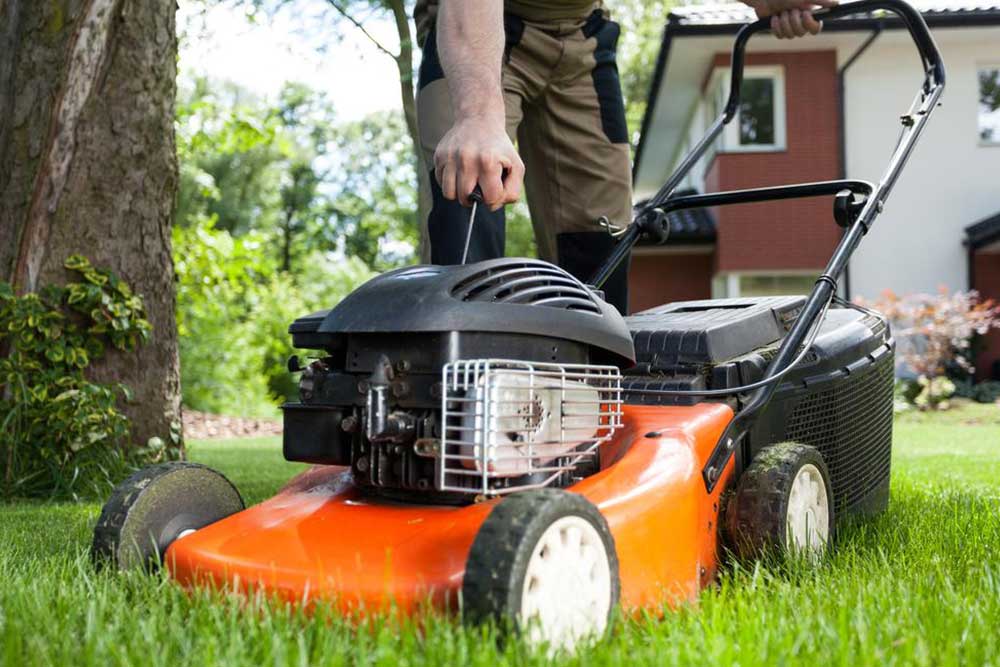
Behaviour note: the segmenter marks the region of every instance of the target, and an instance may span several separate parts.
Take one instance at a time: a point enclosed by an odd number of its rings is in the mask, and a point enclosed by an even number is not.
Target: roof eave
[[[966,237],[965,241],[965,245],[974,251],[1000,241],[1000,212],[998,214],[975,223],[965,228]]]

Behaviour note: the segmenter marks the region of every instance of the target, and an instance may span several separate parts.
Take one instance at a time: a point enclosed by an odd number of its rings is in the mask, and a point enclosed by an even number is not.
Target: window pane
[[[740,296],[771,296],[808,294],[811,290],[816,278],[810,275],[745,275],[740,278]]]
[[[739,124],[740,132],[740,144],[745,145],[775,145],[774,98],[774,80],[770,78],[748,78],[743,81],[741,92],[741,99]]]
[[[979,81],[979,103],[978,126],[980,140],[993,143],[1000,143],[1000,67],[980,69],[978,73]]]

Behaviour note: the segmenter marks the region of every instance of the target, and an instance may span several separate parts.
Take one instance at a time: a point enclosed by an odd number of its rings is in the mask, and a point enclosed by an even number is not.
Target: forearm
[[[448,85],[456,123],[472,119],[480,119],[503,126],[505,113],[501,85],[501,68],[504,44],[503,5],[502,0],[441,0],[437,22],[437,42],[440,60]]]

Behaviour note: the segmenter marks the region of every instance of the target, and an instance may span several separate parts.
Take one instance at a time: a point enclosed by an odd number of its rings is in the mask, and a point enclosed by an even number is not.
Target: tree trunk
[[[98,266],[110,268],[143,296],[153,331],[150,341],[131,354],[111,351],[92,367],[92,377],[100,382],[121,381],[133,391],[134,399],[124,410],[132,421],[132,440],[143,445],[155,435],[171,445],[171,433],[179,434],[179,370],[170,230],[178,179],[173,131],[176,67],[175,0],[0,0],[0,255],[0,280],[13,281],[19,292],[34,291],[45,284],[66,282],[63,262],[70,254],[81,253]]]

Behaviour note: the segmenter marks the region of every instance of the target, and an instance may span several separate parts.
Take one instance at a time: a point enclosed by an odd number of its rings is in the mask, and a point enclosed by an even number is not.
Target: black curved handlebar
[[[913,7],[903,0],[859,0],[827,9],[814,12],[813,17],[818,20],[827,21],[879,10],[887,11],[897,15],[908,29],[920,55],[927,81],[927,87],[934,85],[943,85],[945,81],[945,68],[937,47],[922,15]],[[753,34],[770,30],[770,18],[764,18],[746,25],[738,32],[732,54],[730,94],[724,112],[724,122],[728,123],[738,112],[745,60],[745,48]]]
[[[824,316],[849,259],[883,208],[926,123],[942,96],[945,82],[945,68],[936,45],[921,14],[904,0],[860,0],[813,13],[815,19],[830,20],[880,10],[891,12],[902,20],[916,45],[923,65],[924,81],[908,112],[900,117],[903,128],[886,170],[877,184],[847,179],[679,197],[674,195],[674,190],[706,152],[739,110],[746,44],[755,33],[769,30],[770,20],[762,19],[746,25],[738,32],[732,55],[731,89],[727,104],[694,147],[690,149],[658,192],[637,209],[632,225],[622,234],[616,247],[591,279],[591,284],[600,287],[627,257],[633,245],[646,233],[661,243],[667,239],[669,231],[668,213],[673,210],[794,198],[835,195],[834,218],[846,229],[824,271],[817,280],[800,313],[765,370],[764,377],[722,434],[702,472],[707,491],[711,492],[730,458],[736,454],[738,468],[749,454],[745,451],[744,438],[759,411],[768,404],[782,376],[793,364],[816,321]],[[683,393],[663,389],[662,394]]]
[[[637,209],[636,220],[663,206],[671,196],[678,185],[710,147],[726,125],[735,118],[739,110],[745,63],[746,44],[753,35],[770,29],[769,19],[761,19],[743,26],[737,34],[732,52],[730,92],[725,106],[703,136],[681,161],[667,180],[653,196]],[[938,49],[922,15],[905,0],[860,0],[813,13],[814,18],[826,21],[883,10],[896,15],[907,28],[917,48],[924,71],[923,101],[939,97],[945,82],[945,68]],[[930,113],[935,99],[920,113]]]

